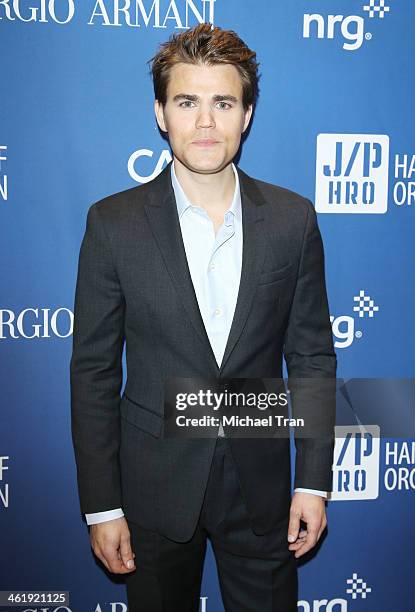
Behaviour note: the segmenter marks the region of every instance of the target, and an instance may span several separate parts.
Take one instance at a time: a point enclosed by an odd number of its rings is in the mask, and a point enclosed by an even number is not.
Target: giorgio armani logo
[[[214,9],[216,0],[156,0],[136,2],[126,1],[121,9],[116,0],[97,0],[87,25],[120,26],[124,25],[137,28],[143,27],[188,29],[197,23],[207,22],[214,23]]]
[[[214,23],[214,12],[216,0],[142,0],[138,1],[128,0],[121,2],[117,0],[92,0],[90,5],[88,25],[142,28],[157,28],[186,29],[203,22]],[[6,20],[18,23],[27,23],[34,22],[44,24],[50,23],[65,25],[72,21],[76,16],[76,5],[75,0],[34,0],[30,3],[22,0],[1,0],[0,5],[0,20]]]
[[[8,474],[10,457],[7,455],[0,455],[0,510],[9,508],[9,483],[7,482],[8,478],[7,479]]]
[[[14,21],[26,23],[33,22],[45,23],[52,22],[62,25],[69,23],[75,15],[75,4],[74,0],[35,0],[30,3],[24,2],[21,0],[14,0],[12,1],[6,0],[0,3],[0,19],[6,19],[10,21]]]
[[[73,333],[73,321],[74,317],[72,311],[63,307],[53,311],[49,308],[26,308],[18,313],[8,309],[0,309],[0,340],[10,339],[14,340],[22,338],[29,339],[50,338],[53,336],[61,338],[67,338]]]
[[[8,176],[6,172],[5,163],[7,163],[7,145],[0,145],[0,199],[7,201],[8,199]]]

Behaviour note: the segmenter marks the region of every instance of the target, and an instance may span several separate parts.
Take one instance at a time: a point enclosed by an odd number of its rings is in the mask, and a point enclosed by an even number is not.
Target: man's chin
[[[219,172],[223,170],[233,160],[223,160],[219,161],[207,160],[193,160],[189,160],[181,161],[190,171],[201,174],[214,174]]]

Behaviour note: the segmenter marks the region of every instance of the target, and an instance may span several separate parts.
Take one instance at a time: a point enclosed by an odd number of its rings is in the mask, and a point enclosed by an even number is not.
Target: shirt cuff
[[[116,509],[88,514],[85,514],[86,521],[88,525],[95,524],[123,517],[125,515],[120,507]]]
[[[320,496],[324,498],[327,498],[327,492],[313,489],[303,488],[296,488],[295,487],[294,492],[304,492]]]

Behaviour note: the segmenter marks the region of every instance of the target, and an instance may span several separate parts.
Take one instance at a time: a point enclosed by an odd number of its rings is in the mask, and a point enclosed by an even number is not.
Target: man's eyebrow
[[[195,102],[199,101],[200,97],[194,94],[179,93],[173,97],[173,102],[175,102],[186,99],[186,100],[190,100]],[[216,94],[216,95],[211,96],[215,102],[220,101],[227,101],[232,102],[236,104],[239,100],[234,96],[225,94],[225,95]]]

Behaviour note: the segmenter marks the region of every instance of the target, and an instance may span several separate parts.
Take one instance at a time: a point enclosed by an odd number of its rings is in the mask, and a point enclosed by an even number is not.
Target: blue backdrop
[[[126,612],[125,579],[107,575],[93,557],[86,528],[79,511],[70,427],[69,363],[72,344],[73,302],[79,249],[89,205],[105,196],[153,178],[171,157],[153,115],[153,89],[146,62],[169,35],[206,20],[236,31],[256,53],[261,64],[260,99],[238,164],[251,176],[295,190],[314,201],[325,246],[327,285],[340,377],[408,378],[414,375],[413,359],[415,296],[413,279],[415,211],[414,42],[415,4],[402,0],[255,0],[158,1],[97,0],[1,0],[0,7],[1,98],[0,137],[1,300],[0,305],[1,394],[0,441],[0,590],[56,589],[70,591],[70,607],[27,607],[41,612]],[[300,564],[300,611],[413,611],[412,583],[413,575],[415,460],[414,439],[379,439],[375,421],[368,437],[352,426],[337,432],[333,499],[328,503],[328,536],[310,562]],[[222,611],[212,551],[208,549],[202,588],[201,612]]]

